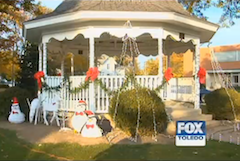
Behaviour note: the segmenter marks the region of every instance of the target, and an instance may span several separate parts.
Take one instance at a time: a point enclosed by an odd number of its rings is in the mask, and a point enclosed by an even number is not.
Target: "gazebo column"
[[[167,55],[167,68],[170,68],[171,66],[171,55],[169,55],[171,54]]]
[[[43,44],[43,71],[45,74],[46,76],[47,74],[47,43],[43,43],[42,46]]]
[[[95,44],[94,37],[90,37],[89,40],[89,58],[90,56],[89,60],[90,60],[89,64],[90,68],[95,66],[94,63],[95,53],[94,55],[95,51]],[[89,87],[89,105],[90,105],[89,107],[91,111],[95,112],[96,108],[95,103],[95,93],[94,82],[92,82]]]
[[[163,42],[162,37],[159,37],[158,40],[158,51],[159,65],[158,75],[160,79],[160,84],[162,84],[163,80]]]
[[[200,41],[198,38],[195,42],[195,50],[194,63],[195,61],[194,66],[195,64],[194,68],[195,67],[194,73],[195,81],[195,100],[194,107],[195,109],[199,109],[200,107],[200,84],[198,74],[198,72],[200,68]]]
[[[43,70],[42,63],[43,56],[42,51],[42,44],[43,43],[39,44],[38,48],[39,52],[39,71],[42,71]]]

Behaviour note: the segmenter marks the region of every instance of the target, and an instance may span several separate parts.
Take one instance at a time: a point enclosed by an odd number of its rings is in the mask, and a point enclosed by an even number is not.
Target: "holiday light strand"
[[[135,77],[135,69],[134,65],[136,64],[133,64],[133,77],[134,77],[133,81],[134,87],[136,90],[136,95],[138,107],[137,106],[138,110],[137,123],[135,135],[135,140],[133,141],[137,142],[138,135],[139,131],[138,132],[139,127],[141,114],[140,105],[140,101],[139,96],[138,89]],[[129,38],[130,47],[130,51],[133,58],[134,60],[133,45],[132,47],[133,43],[132,45],[133,42],[131,38]],[[136,52],[136,48],[134,51]]]
[[[223,81],[221,81],[223,87],[225,90],[229,98],[233,115],[234,117],[234,131],[236,131],[240,129],[236,127],[240,126],[239,125],[239,120],[237,118],[234,104],[232,99],[227,89],[228,86],[229,87],[231,88],[229,89],[234,89],[235,91],[235,89],[232,85],[231,80],[230,83],[227,83],[227,86],[224,84],[226,79],[227,80],[228,80],[227,76],[222,72],[222,68],[221,68],[215,55],[214,54],[212,48],[211,51],[211,61],[212,59],[211,63],[213,70],[214,70],[218,69],[217,70],[221,71],[220,74],[218,72],[219,79]],[[215,74],[214,75],[215,77]]]

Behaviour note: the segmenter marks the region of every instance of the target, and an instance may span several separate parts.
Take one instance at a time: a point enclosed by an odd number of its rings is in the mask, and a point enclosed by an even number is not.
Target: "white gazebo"
[[[103,54],[111,56],[120,55],[122,48],[122,38],[127,34],[131,37],[135,37],[141,54],[146,55],[158,55],[160,63],[159,68],[159,74],[155,76],[137,76],[138,82],[144,86],[153,89],[162,83],[163,77],[162,66],[163,54],[167,55],[169,60],[172,53],[184,53],[189,49],[195,53],[193,62],[195,66],[193,70],[195,76],[194,81],[191,77],[189,80],[193,81],[194,87],[190,84],[190,93],[184,93],[180,97],[182,101],[187,95],[191,96],[191,101],[195,103],[195,108],[199,108],[199,98],[200,88],[199,79],[197,75],[200,63],[200,43],[208,43],[220,26],[191,15],[175,0],[65,0],[51,13],[37,18],[24,23],[24,36],[29,42],[39,43],[39,71],[44,71],[47,76],[47,82],[49,86],[57,86],[62,80],[62,76],[50,76],[48,72],[48,57],[49,53],[58,53],[63,62],[65,54],[70,52],[74,55],[81,54],[86,57],[89,62],[89,67],[97,66],[97,59]],[[69,110],[74,110],[75,105],[79,99],[86,100],[90,109],[98,113],[108,113],[109,98],[100,87],[92,83],[89,89],[84,90],[77,94],[72,94],[64,88],[61,92],[64,102],[62,109]],[[99,76],[100,79],[105,82],[108,87],[112,89],[118,89],[125,76]],[[70,78],[72,82],[72,87],[75,87],[85,80],[85,76],[75,75],[72,68],[71,70],[73,74]],[[169,91],[164,97],[171,98],[171,91],[174,91],[170,83],[165,91],[161,93],[163,97],[164,92]],[[45,93],[50,102],[52,97],[51,93]],[[132,27],[124,26],[127,21],[131,23]],[[178,89],[179,82],[173,87]],[[61,67],[64,74],[64,62]]]

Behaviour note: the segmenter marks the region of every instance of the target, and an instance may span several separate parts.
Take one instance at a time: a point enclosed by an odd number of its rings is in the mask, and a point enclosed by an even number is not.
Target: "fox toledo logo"
[[[179,146],[205,146],[206,144],[206,125],[205,121],[178,121],[177,123],[176,140],[176,145]]]
[[[196,134],[200,133],[203,134],[203,130],[201,128],[203,124],[203,122],[192,122],[194,123],[190,122],[187,122],[186,124],[183,122],[179,122],[178,125],[178,133],[182,133],[183,129],[187,134]]]

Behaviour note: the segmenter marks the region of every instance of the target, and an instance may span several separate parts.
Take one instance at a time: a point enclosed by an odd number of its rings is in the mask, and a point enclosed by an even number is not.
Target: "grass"
[[[232,144],[226,143],[219,143],[215,141],[208,142],[207,147],[177,147],[174,145],[158,145],[154,144],[134,145],[111,145],[105,144],[93,146],[81,146],[77,144],[71,144],[67,143],[61,144],[50,144],[34,145],[17,138],[15,132],[6,130],[0,129],[0,160],[68,160],[104,160],[109,159],[111,160],[116,159],[120,160],[121,159],[148,160],[152,159],[157,160],[161,159],[168,160],[166,159],[173,160],[175,159],[180,160],[238,160],[240,157],[240,146]]]

